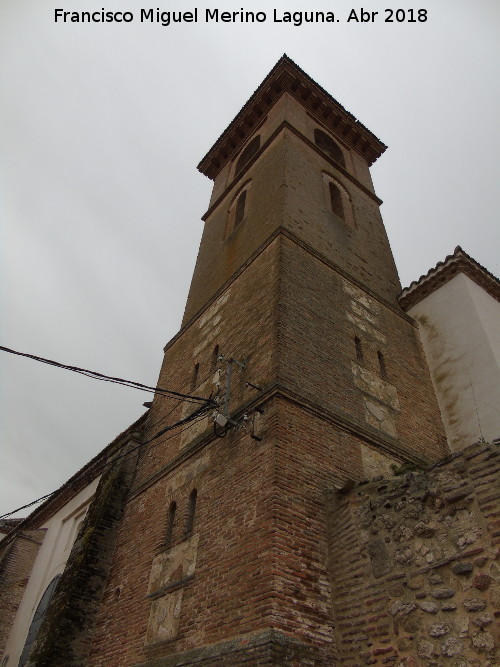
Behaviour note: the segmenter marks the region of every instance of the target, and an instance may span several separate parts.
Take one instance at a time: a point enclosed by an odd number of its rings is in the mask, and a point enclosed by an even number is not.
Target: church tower
[[[166,346],[158,386],[212,399],[212,410],[158,437],[158,432],[193,413],[197,406],[156,396],[145,423],[144,437],[132,490],[128,496],[88,661],[90,665],[335,665],[336,649],[327,535],[326,494],[351,482],[371,479],[405,463],[421,465],[441,459],[447,452],[440,416],[415,323],[397,304],[401,288],[368,168],[385,150],[384,144],[284,55],[203,159],[198,168],[215,183],[204,221],[203,236],[180,332]]]

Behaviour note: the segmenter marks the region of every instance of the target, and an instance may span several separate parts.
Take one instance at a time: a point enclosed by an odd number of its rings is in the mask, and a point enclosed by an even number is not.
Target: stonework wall
[[[279,243],[277,239],[264,248],[258,257],[246,267],[245,271],[234,279],[224,292],[211,302],[206,309],[167,346],[158,382],[159,386],[203,396],[224,395],[226,363],[214,360],[214,351],[217,345],[218,353],[245,362],[244,370],[235,367],[232,377],[230,411],[233,415],[241,406],[258,396],[259,391],[245,384],[249,382],[263,389],[269,388],[276,376],[276,347],[279,256]],[[136,489],[159,472],[200,436],[213,433],[213,423],[208,416],[195,425],[190,425],[186,430],[169,433],[158,443],[152,443],[141,452],[141,461],[135,482]],[[200,404],[174,402],[162,397],[156,397],[146,423],[146,439],[153,437],[161,428],[186,416]],[[196,363],[198,367],[196,381],[192,383]]]
[[[339,273],[335,266],[319,260],[316,255],[286,236],[282,241],[280,272],[279,376],[283,385],[347,420],[382,446],[388,453],[427,462],[441,460],[448,451],[438,408],[416,327],[407,316],[371,295]],[[355,341],[357,337],[362,351],[362,359],[357,358]],[[384,368],[380,367],[379,354],[383,354]]]
[[[492,667],[499,664],[500,572],[500,450],[497,446],[479,444],[470,447],[426,472],[410,473],[357,486],[343,494],[331,494],[329,508],[330,570],[333,592],[333,610],[340,665],[346,666],[394,664],[399,667]]]

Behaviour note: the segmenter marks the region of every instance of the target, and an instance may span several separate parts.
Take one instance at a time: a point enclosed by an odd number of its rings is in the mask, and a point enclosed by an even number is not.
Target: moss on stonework
[[[422,469],[414,463],[409,462],[399,466],[393,462],[390,466],[394,476],[400,476],[410,472],[422,472]]]
[[[27,662],[27,667],[83,667],[90,644],[91,632],[103,593],[109,569],[117,532],[128,492],[131,485],[136,461],[124,458],[103,475],[80,532],[74,545],[63,574],[44,618],[36,641]]]

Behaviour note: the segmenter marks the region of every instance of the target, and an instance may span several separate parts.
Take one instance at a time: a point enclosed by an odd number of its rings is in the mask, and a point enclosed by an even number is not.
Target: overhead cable
[[[204,418],[206,412],[210,411],[210,406],[203,405],[186,417],[171,425],[162,429],[152,437],[145,441],[138,444],[134,447],[123,454],[117,456],[98,467],[85,472],[73,479],[70,483],[72,485],[90,475],[94,477],[103,470],[117,461],[126,458],[138,449],[149,444],[167,432],[186,424],[188,425],[181,432],[194,425],[192,422],[196,423]],[[57,490],[43,496],[27,504],[0,516],[0,520],[8,517],[24,509],[28,508],[45,500],[56,494],[60,489]],[[177,434],[173,434],[172,437]]]
[[[19,356],[25,357],[43,363],[74,372],[82,374],[97,380],[110,382],[136,389],[173,398],[179,400],[207,404],[212,404],[212,399],[185,394],[159,387],[149,386],[141,383],[107,375],[86,369],[61,363],[34,355],[17,351],[0,345],[0,350]]]

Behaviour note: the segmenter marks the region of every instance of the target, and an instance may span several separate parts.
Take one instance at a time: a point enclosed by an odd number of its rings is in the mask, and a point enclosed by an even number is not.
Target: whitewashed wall
[[[95,492],[99,479],[98,477],[40,527],[46,530],[43,542],[38,553],[22,600],[17,613],[5,650],[2,666],[11,667],[17,666],[34,613],[43,594],[54,577],[63,572],[79,529],[87,511],[91,499]]]
[[[464,274],[459,274],[410,309],[408,313],[419,322],[422,341],[433,379],[450,446],[455,451],[483,438],[489,442],[500,437],[500,303]]]

